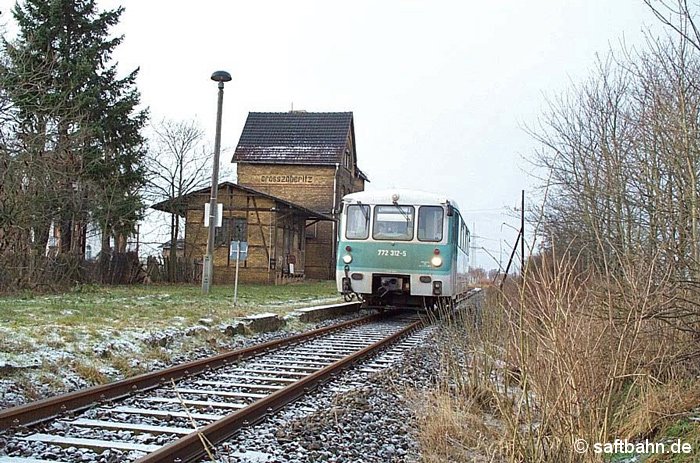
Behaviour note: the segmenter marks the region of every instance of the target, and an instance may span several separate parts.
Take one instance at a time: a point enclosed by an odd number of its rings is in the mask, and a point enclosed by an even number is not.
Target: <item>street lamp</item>
[[[213,257],[215,234],[217,203],[218,179],[221,137],[223,95],[224,83],[232,79],[230,74],[225,71],[217,71],[212,74],[211,79],[218,82],[218,98],[215,141],[211,191],[208,219],[205,218],[208,224],[208,231],[207,250],[203,262],[202,285],[202,294],[209,294],[210,285],[213,281]]]

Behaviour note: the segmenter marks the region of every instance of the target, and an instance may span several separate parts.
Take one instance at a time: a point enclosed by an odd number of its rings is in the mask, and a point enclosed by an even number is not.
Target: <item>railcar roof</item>
[[[406,189],[384,189],[382,190],[371,190],[358,192],[349,194],[343,197],[344,203],[353,203],[360,202],[366,204],[392,204],[392,195],[399,194],[398,204],[431,205],[444,205],[448,200],[455,208],[460,209],[454,200],[443,195],[418,190]]]

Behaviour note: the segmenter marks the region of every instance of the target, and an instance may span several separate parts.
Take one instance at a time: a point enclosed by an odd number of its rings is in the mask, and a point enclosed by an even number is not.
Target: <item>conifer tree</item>
[[[95,0],[27,0],[16,4],[13,13],[19,27],[19,37],[13,41],[2,40],[9,61],[0,68],[0,83],[7,92],[17,113],[15,131],[24,156],[34,168],[28,179],[29,187],[41,192],[44,209],[36,213],[43,217],[32,236],[39,236],[38,245],[45,245],[50,222],[61,229],[61,251],[83,256],[85,228],[88,221],[98,223],[103,232],[103,251],[108,251],[110,235],[119,243],[124,243],[127,235],[132,232],[143,208],[138,192],[144,182],[144,168],[145,146],[141,131],[147,119],[147,111],[138,109],[140,95],[135,85],[138,68],[123,78],[117,78],[116,64],[112,62],[111,56],[124,37],[110,37],[110,29],[118,23],[124,8],[99,12]]]

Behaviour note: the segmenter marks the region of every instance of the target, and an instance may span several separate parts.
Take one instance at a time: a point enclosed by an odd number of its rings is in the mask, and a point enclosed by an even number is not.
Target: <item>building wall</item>
[[[333,182],[335,170],[335,166],[278,165],[274,164],[238,164],[237,173],[238,184],[270,194],[319,212],[330,213],[332,208],[332,202]]]
[[[241,191],[222,186],[217,193],[217,202],[222,203],[224,208],[223,218],[245,218],[247,223],[248,256],[246,260],[239,263],[239,281],[255,283],[274,283],[277,275],[281,273],[288,273],[290,260],[295,261],[294,272],[298,274],[305,272],[305,244],[302,237],[304,220],[296,210],[286,210],[272,199],[251,196]],[[187,254],[197,259],[205,255],[208,236],[208,228],[204,226],[204,204],[209,201],[209,194],[203,194],[192,199],[187,211],[185,235]],[[234,283],[236,261],[231,259],[228,238],[224,244],[214,247],[214,284]],[[287,239],[285,242],[285,229],[287,229]]]
[[[161,252],[162,257],[166,258],[170,258],[171,256],[171,248],[163,248]],[[183,250],[179,249],[178,249],[175,255],[179,258],[184,256],[183,255]]]
[[[354,153],[350,153],[350,161],[331,166],[264,164],[249,164],[239,163],[237,169],[239,184],[289,201],[310,209],[336,217],[336,208],[344,194],[364,190],[364,181],[354,176]],[[306,247],[306,261],[305,274],[307,278],[318,279],[334,279],[336,247],[336,232],[335,223],[325,221],[312,225],[313,230],[307,230]],[[350,170],[345,166],[349,164]]]
[[[315,238],[306,238],[306,274],[308,278],[317,279],[334,279],[335,275],[334,268],[336,248],[335,230],[334,223],[326,221],[315,223]]]

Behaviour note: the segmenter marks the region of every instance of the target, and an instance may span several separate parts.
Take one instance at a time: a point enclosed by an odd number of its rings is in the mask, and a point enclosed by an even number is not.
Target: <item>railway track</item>
[[[0,463],[36,463],[44,461],[136,461],[140,463],[195,461],[207,455],[208,449],[229,438],[239,430],[301,396],[320,383],[362,359],[416,332],[423,325],[416,315],[403,314],[394,317],[375,315],[167,369],[5,410],[0,411],[0,442],[5,441],[5,451],[0,447]],[[386,354],[365,367],[371,370],[393,360],[391,354]],[[408,348],[418,342],[408,339],[403,344]]]

